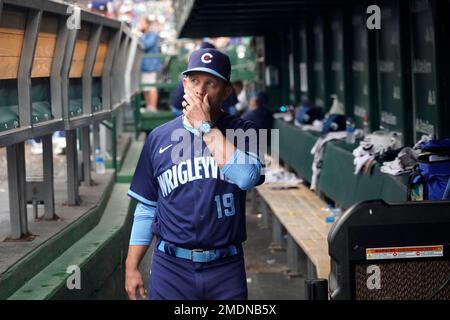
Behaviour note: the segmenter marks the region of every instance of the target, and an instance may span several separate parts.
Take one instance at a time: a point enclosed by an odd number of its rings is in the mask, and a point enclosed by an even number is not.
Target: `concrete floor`
[[[273,252],[269,248],[271,241],[271,230],[261,228],[261,220],[256,213],[252,211],[251,206],[247,204],[247,227],[248,239],[244,246],[246,263],[247,279],[250,300],[297,300],[304,299],[304,278],[300,277],[294,278],[290,278],[286,275],[287,267],[285,251],[277,251]]]

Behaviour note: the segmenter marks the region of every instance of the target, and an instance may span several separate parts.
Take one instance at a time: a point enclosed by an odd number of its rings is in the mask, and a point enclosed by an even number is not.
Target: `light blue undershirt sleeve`
[[[155,214],[156,207],[138,202],[134,214],[134,219],[130,238],[129,245],[150,245],[153,236],[152,231],[152,224]]]
[[[254,187],[258,183],[261,173],[261,168],[262,166],[256,155],[252,153],[247,153],[240,150],[236,148],[232,158],[225,165],[222,169],[223,174],[230,180],[240,187],[240,189],[244,190],[248,190]]]

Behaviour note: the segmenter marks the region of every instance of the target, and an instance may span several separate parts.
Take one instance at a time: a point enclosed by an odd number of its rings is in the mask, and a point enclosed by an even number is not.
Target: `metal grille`
[[[408,261],[398,262],[364,264],[355,266],[355,298],[358,300],[425,300],[430,299],[433,295],[447,280],[450,276],[450,261]],[[368,271],[368,267],[372,265],[379,266],[379,288],[374,288],[370,289],[368,283],[374,280],[375,273]],[[450,283],[434,299],[450,300]]]

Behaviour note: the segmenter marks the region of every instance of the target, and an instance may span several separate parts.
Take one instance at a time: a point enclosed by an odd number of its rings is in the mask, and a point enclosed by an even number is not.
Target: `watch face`
[[[204,133],[206,133],[210,131],[211,129],[211,125],[207,122],[203,122],[205,123],[202,123],[201,127],[201,131]]]

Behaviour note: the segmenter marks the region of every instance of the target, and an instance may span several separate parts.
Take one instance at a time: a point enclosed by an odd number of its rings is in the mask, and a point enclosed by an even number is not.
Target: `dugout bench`
[[[328,253],[327,235],[332,225],[325,220],[328,213],[323,210],[328,205],[306,186],[302,184],[295,188],[284,188],[284,183],[265,183],[252,190],[251,199],[254,210],[262,214],[262,227],[272,229],[272,242],[270,246],[272,250],[287,250],[288,277],[304,276],[307,281],[314,281],[318,279],[327,279],[330,272],[330,259]]]

